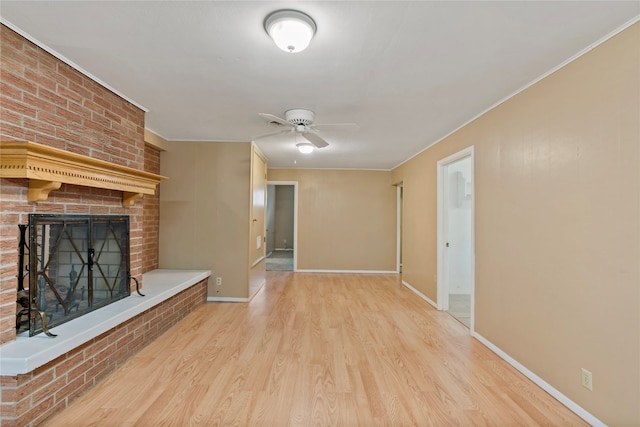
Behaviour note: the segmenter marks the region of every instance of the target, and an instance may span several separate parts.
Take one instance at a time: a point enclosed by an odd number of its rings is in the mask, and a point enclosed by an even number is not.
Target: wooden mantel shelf
[[[0,178],[29,178],[29,187],[28,200],[32,202],[43,201],[47,199],[50,191],[59,189],[62,183],[106,189],[123,191],[122,202],[123,206],[132,206],[134,202],[145,194],[155,194],[156,188],[160,181],[167,178],[162,176],[73,153],[32,142],[20,141],[0,141]]]

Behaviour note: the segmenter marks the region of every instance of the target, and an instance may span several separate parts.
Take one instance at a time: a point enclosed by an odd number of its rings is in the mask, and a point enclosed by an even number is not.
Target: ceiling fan
[[[260,136],[256,139],[264,138],[280,134],[289,133],[299,134],[309,142],[297,144],[298,148],[302,151],[303,145],[312,150],[314,148],[322,148],[330,145],[318,132],[319,128],[340,127],[338,128],[358,130],[358,126],[354,123],[316,124],[314,124],[315,115],[313,111],[305,109],[291,109],[286,111],[284,119],[274,115],[266,113],[259,113],[260,116],[268,120],[268,123],[273,126],[287,128],[275,133]]]

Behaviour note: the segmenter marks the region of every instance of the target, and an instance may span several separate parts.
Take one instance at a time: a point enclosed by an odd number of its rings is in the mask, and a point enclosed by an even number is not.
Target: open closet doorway
[[[297,267],[297,182],[279,181],[267,181],[266,229],[266,271],[295,271]]]
[[[446,311],[473,331],[474,327],[474,218],[474,151],[472,146],[438,162],[438,309]]]

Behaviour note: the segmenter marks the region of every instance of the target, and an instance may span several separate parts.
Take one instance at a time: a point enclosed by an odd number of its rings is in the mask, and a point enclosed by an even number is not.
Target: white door
[[[463,151],[438,162],[439,178],[439,207],[438,252],[439,256],[438,291],[438,305],[441,310],[445,310],[468,327],[472,329],[473,317],[474,267],[473,208],[474,204],[473,191],[473,148]]]

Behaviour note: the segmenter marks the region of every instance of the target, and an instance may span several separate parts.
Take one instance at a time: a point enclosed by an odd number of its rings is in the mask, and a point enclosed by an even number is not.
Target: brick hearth
[[[150,289],[144,297],[133,295],[86,316],[93,319],[101,317],[104,324],[93,322],[91,332],[105,330],[94,337],[77,324],[87,323],[81,318],[52,329],[58,334],[58,338],[36,337],[24,337],[3,347],[2,374],[0,381],[2,397],[2,413],[0,425],[10,427],[35,426],[69,405],[74,398],[98,383],[123,363],[201,304],[206,301],[208,271],[186,271],[156,270],[145,275],[145,281]],[[29,340],[30,348],[38,349],[33,358],[18,346]],[[47,360],[47,345],[52,346],[51,353],[62,355]],[[84,331],[75,336],[71,334],[74,330]],[[106,315],[100,316],[101,311],[106,311]],[[18,374],[14,371],[28,371]]]

